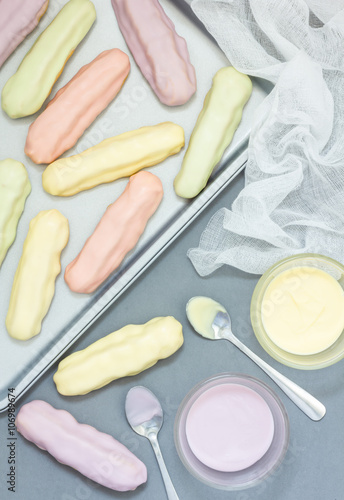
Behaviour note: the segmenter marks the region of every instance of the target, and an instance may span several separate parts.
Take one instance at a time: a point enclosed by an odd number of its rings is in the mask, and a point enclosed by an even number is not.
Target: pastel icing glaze
[[[49,0],[2,0],[0,3],[0,68],[5,61],[25,38],[28,34],[32,32],[38,24],[41,18],[44,14],[49,4]]]
[[[157,209],[163,197],[163,188],[160,179],[152,173],[144,171],[136,174],[131,177],[124,191],[116,201],[109,206],[92,234],[87,240],[84,246],[78,255],[67,267],[65,273],[65,280],[71,290],[80,293],[90,293],[97,289],[106,279],[121,263],[129,251],[135,247],[146,226],[149,219]]]
[[[225,472],[234,472],[248,468],[262,458],[268,450],[272,442],[274,434],[274,420],[270,408],[263,398],[253,390],[240,384],[223,383],[207,390],[197,398],[188,412],[185,430],[188,443],[194,455],[205,465],[215,470]]]
[[[83,395],[100,388],[119,378],[135,375],[155,365],[160,359],[164,359],[175,353],[183,344],[182,326],[174,317],[156,317],[142,325],[128,325],[100,339],[83,350],[74,353],[68,356],[59,363],[58,369],[54,376],[54,381],[59,393],[66,396]]]
[[[125,405],[125,410],[128,421],[133,428],[149,421],[156,416],[163,417],[163,413],[161,405],[155,395],[148,389],[142,386],[138,386],[131,388],[127,395]]]
[[[79,423],[68,411],[56,409],[46,402],[39,400],[34,400],[21,407],[15,421],[17,430],[23,437],[51,455],[60,463],[71,467],[93,481],[113,490],[120,491],[134,490],[140,485],[147,481],[147,470],[144,464],[122,444],[108,434],[101,432],[89,425]]]
[[[164,11],[158,0],[112,0],[112,5],[114,9],[120,29],[133,56],[141,71],[162,103],[172,106],[185,104],[196,91],[196,77],[194,68],[191,64],[186,41],[176,33],[174,24]]]
[[[10,336],[19,340],[27,340],[40,333],[42,321],[48,311],[55,292],[55,280],[61,269],[60,256],[69,239],[69,226],[68,221],[56,208],[39,212],[37,216],[31,220],[28,233],[24,243],[22,254],[14,278],[6,321],[7,330]]]
[[[119,92],[130,71],[130,64],[128,56],[119,49],[111,49],[101,53],[91,62],[81,68],[78,72],[64,87],[59,90],[47,107],[30,126],[25,145],[25,153],[36,163],[50,163],[74,145],[99,114],[103,111]]]
[[[198,118],[190,139],[189,145],[184,157],[181,169],[174,181],[174,187],[177,195],[184,198],[193,198],[205,187],[213,170],[220,160],[225,150],[231,142],[234,134],[241,120],[243,109],[252,93],[252,83],[249,77],[237,71],[232,67],[226,67],[219,70],[214,76],[212,86],[205,98],[203,108]]]
[[[217,314],[220,312],[227,313],[226,309],[220,304],[212,299],[202,296],[196,296],[189,300],[187,307],[187,316],[189,320],[193,327],[198,333],[207,338],[214,339],[214,333],[212,325]]]
[[[39,110],[50,93],[54,84],[62,72],[67,61],[89,30],[96,19],[96,12],[94,6],[90,0],[69,0],[49,25],[38,38],[19,66],[16,72],[7,82],[2,91],[2,108],[12,119],[30,115]]]
[[[171,122],[165,122],[157,125],[144,127],[107,139],[77,155],[65,158],[61,158],[50,164],[45,170],[42,177],[43,187],[49,194],[60,196],[70,196],[104,183],[108,183],[123,177],[129,177],[142,169],[159,163],[171,155],[178,153],[184,145],[184,132],[183,128]]]
[[[262,302],[262,320],[266,333],[275,344],[282,349],[293,354],[306,355],[315,354],[325,350],[335,343],[344,330],[344,291],[336,279],[326,272],[318,268],[306,266],[301,266],[286,270],[274,277],[267,287]]]
[[[20,162],[10,158],[0,161],[0,267],[8,251],[16,236],[17,226],[22,213],[24,209],[26,199],[31,191],[31,186],[25,166]]]

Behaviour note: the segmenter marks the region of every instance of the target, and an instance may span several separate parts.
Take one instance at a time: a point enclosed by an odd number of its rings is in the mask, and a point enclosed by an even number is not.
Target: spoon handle
[[[148,437],[150,441],[156,456],[157,460],[161,473],[164,483],[168,499],[171,500],[180,500],[175,490],[167,469],[162,455],[156,434],[150,434]]]
[[[223,331],[225,339],[230,341],[253,361],[275,382],[296,405],[312,420],[317,421],[323,418],[326,412],[326,409],[324,405],[309,393],[286,377],[273,368],[253,352],[231,333],[229,335]]]

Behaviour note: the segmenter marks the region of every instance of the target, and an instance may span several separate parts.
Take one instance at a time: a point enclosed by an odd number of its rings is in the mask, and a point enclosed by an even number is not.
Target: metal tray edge
[[[245,148],[229,166],[221,173],[213,181],[187,208],[180,217],[165,230],[157,241],[137,260],[133,264],[66,333],[40,360],[36,365],[20,382],[16,388],[15,392],[17,400],[27,392],[32,386],[76,341],[115,301],[164,251],[193,221],[229,184],[245,167],[247,160],[247,143],[241,147]],[[6,411],[8,404],[8,395],[0,403],[0,413]]]

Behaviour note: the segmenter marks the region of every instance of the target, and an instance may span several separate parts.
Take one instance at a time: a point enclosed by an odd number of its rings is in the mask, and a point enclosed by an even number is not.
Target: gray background
[[[319,371],[300,371],[283,366],[268,356],[256,341],[249,323],[249,309],[251,296],[258,278],[227,267],[219,270],[207,278],[200,278],[185,255],[189,247],[197,246],[201,233],[210,217],[219,208],[230,205],[243,186],[243,173],[231,185],[130,289],[94,324],[70,352],[81,349],[103,336],[129,323],[142,323],[157,315],[173,315],[183,323],[185,345],[172,357],[137,376],[120,380],[86,396],[69,398],[60,396],[57,392],[52,378],[56,365],[18,402],[18,407],[34,399],[43,399],[58,408],[69,410],[79,421],[93,425],[100,430],[111,434],[128,447],[146,464],[148,471],[148,483],[129,493],[117,493],[92,483],[73,470],[57,463],[50,456],[19,436],[17,442],[16,493],[8,493],[6,485],[7,461],[6,454],[7,418],[5,413],[0,416],[0,499],[14,498],[18,500],[79,500],[115,498],[161,500],[166,498],[158,467],[149,442],[133,433],[126,421],[124,413],[124,401],[128,390],[135,385],[145,385],[159,397],[165,413],[165,421],[159,436],[162,452],[180,499],[189,500],[227,499],[244,500],[293,500],[297,499],[328,500],[344,499],[344,427],[343,423],[344,403],[344,362]],[[188,391],[201,380],[223,371],[234,371],[258,377],[274,389],[284,402],[290,418],[291,440],[285,460],[272,477],[254,488],[237,492],[225,492],[205,486],[188,473],[179,459],[173,442],[173,425],[177,408]],[[266,375],[238,350],[225,341],[211,342],[201,338],[193,332],[185,317],[185,303],[193,295],[207,295],[222,302],[231,313],[234,330],[240,339],[272,365],[319,398],[327,406],[327,414],[321,422],[312,422],[271,382]]]

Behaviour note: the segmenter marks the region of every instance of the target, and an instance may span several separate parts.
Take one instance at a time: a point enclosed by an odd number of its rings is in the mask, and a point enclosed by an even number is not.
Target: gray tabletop
[[[234,499],[239,500],[291,500],[300,499],[339,500],[344,498],[344,428],[342,416],[344,412],[344,362],[319,371],[300,371],[283,366],[268,356],[262,349],[255,338],[249,323],[250,298],[258,278],[227,267],[219,270],[208,278],[200,278],[186,256],[187,249],[196,245],[209,217],[222,206],[229,206],[243,186],[243,173],[230,186],[133,286],[93,325],[79,342],[72,347],[71,352],[81,349],[103,336],[129,323],[142,323],[158,315],[173,315],[184,325],[184,346],[173,356],[139,375],[117,381],[86,396],[69,398],[60,396],[57,392],[52,378],[56,365],[18,402],[18,407],[34,399],[42,399],[56,407],[68,410],[81,422],[90,424],[112,435],[124,444],[147,465],[149,481],[134,492],[124,493],[113,492],[86,479],[75,471],[58,463],[47,454],[17,435],[16,450],[16,493],[8,492],[6,483],[9,470],[7,440],[7,414],[0,415],[0,499],[35,500],[139,499],[160,500],[166,498],[158,467],[149,442],[133,433],[125,420],[124,403],[128,389],[138,384],[146,386],[158,396],[164,409],[165,421],[159,436],[162,451],[180,500]],[[236,492],[226,492],[207,487],[189,474],[179,459],[173,442],[173,426],[177,408],[188,391],[201,380],[225,370],[249,374],[266,382],[281,398],[289,414],[291,433],[290,445],[284,461],[277,471],[267,480],[254,488]],[[200,338],[193,332],[186,319],[185,306],[188,299],[196,294],[207,295],[221,301],[229,310],[233,319],[233,328],[239,338],[264,359],[320,399],[327,406],[327,414],[321,422],[312,422],[274,385],[262,371],[233,346],[226,342],[211,342]]]

